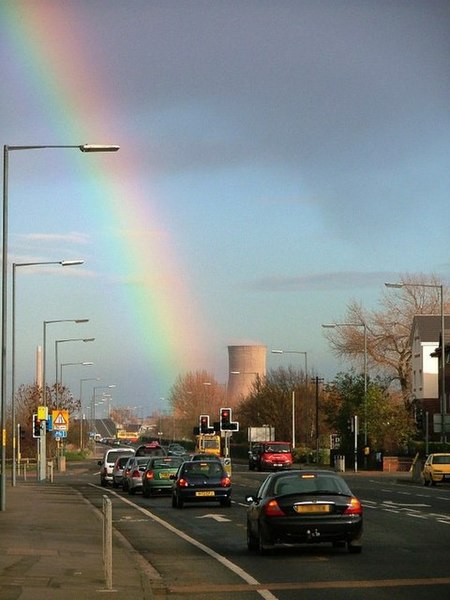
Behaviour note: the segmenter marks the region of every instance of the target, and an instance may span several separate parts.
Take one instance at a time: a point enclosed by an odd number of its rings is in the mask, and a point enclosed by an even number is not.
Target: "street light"
[[[363,404],[364,412],[364,444],[366,449],[368,440],[367,419],[367,389],[368,385],[367,358],[367,327],[365,322],[357,322],[353,323],[342,323],[322,324],[323,328],[353,327],[363,327],[364,333],[364,400]],[[363,455],[366,457],[366,454]]]
[[[111,385],[99,386],[94,386],[93,389],[92,400],[91,413],[91,417],[93,425],[94,428],[95,426],[95,400],[96,390],[101,389],[111,389],[116,387],[116,384],[109,384]]]
[[[46,398],[46,328],[48,324],[60,323],[67,322],[71,322],[77,324],[85,323],[89,322],[89,319],[85,319],[67,319],[49,320],[43,322],[43,342],[42,375],[43,401],[43,405],[46,406],[47,405]]]
[[[6,373],[7,367],[7,305],[8,279],[7,275],[8,263],[8,186],[9,164],[9,151],[44,149],[58,149],[67,148],[78,149],[83,152],[111,152],[119,150],[119,145],[105,145],[83,144],[81,145],[35,145],[3,146],[3,188],[2,211],[2,274],[1,311],[1,369],[0,402],[0,435],[1,441],[0,464],[1,468],[0,479],[0,511],[4,511],[6,507],[6,415],[7,377]]]
[[[91,361],[82,361],[84,362],[79,362],[61,363],[60,366],[60,380],[59,380],[62,385],[63,382],[63,367],[70,366],[91,366],[95,364]]]
[[[42,379],[41,383],[42,387],[42,403],[44,407],[47,407],[46,371],[46,329],[48,324],[71,322],[77,324],[89,322],[89,319],[81,318],[83,319],[62,319],[43,321],[43,338],[42,361]],[[41,428],[41,435],[38,439],[39,457],[40,457],[38,471],[38,478],[41,480],[45,479],[46,467],[46,429],[45,422]]]
[[[446,389],[445,370],[446,366],[445,351],[445,324],[444,301],[444,292],[442,284],[409,283],[385,283],[385,286],[389,288],[400,289],[410,287],[425,287],[438,289],[440,294],[441,339],[441,352],[440,356],[441,362],[441,396],[440,400],[441,420],[441,442],[445,442],[445,426],[446,402]]]
[[[68,338],[66,339],[55,340],[55,353],[56,373],[55,396],[55,401],[58,408],[58,396],[59,398],[58,390],[59,386],[58,375],[58,343],[73,342],[81,341],[84,342],[91,342],[95,341],[95,338]]]
[[[11,350],[12,356],[11,379],[11,409],[12,431],[12,486],[16,486],[16,421],[15,398],[15,378],[16,356],[15,340],[16,336],[16,317],[15,313],[16,297],[16,269],[20,267],[51,265],[71,266],[83,264],[84,260],[63,260],[59,261],[46,261],[12,263],[12,335]]]
[[[305,365],[305,382],[306,394],[308,391],[308,381],[307,358],[307,352],[303,351],[283,350],[279,349],[277,350],[273,350],[270,352],[277,354],[300,354],[304,355]],[[296,415],[295,396],[295,390],[292,391],[292,445],[295,449],[296,439],[296,434],[295,419]]]
[[[80,381],[80,448],[82,451],[83,447],[83,398],[82,394],[83,390],[83,383],[86,381],[98,381],[101,379],[97,377],[98,378],[81,378]]]

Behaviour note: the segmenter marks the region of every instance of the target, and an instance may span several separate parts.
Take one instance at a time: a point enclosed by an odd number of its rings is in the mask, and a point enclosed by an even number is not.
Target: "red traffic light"
[[[209,415],[200,415],[199,422],[199,432],[202,433],[208,433],[210,432]]]
[[[239,429],[238,422],[232,422],[232,412],[231,408],[220,408],[220,431],[238,431]]]

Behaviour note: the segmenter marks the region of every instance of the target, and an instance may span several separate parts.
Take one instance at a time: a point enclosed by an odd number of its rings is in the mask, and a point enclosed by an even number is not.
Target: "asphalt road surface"
[[[247,471],[244,466],[233,468],[232,508],[223,508],[215,504],[187,505],[181,510],[172,508],[170,497],[143,498],[141,494],[130,496],[118,490],[100,487],[94,462],[91,473],[73,479],[73,486],[97,507],[101,507],[103,494],[108,494],[113,502],[113,525],[153,567],[155,598],[188,599],[216,599],[317,600],[428,600],[432,597],[444,600],[450,596],[450,484],[428,488],[412,483],[397,483],[395,479],[361,475],[344,475],[354,493],[362,500],[364,508],[364,534],[362,555],[350,555],[345,548],[333,548],[329,545],[282,547],[267,557],[248,552],[246,545],[246,512],[245,495],[255,491],[266,474]]]

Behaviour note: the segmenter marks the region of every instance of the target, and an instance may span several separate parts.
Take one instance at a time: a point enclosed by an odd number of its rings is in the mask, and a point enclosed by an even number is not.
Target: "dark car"
[[[255,496],[245,498],[249,504],[247,515],[247,544],[249,550],[257,550],[262,554],[274,548],[275,544],[314,544],[326,542],[331,543],[336,547],[347,545],[349,553],[360,553],[362,549],[363,512],[361,503],[353,494],[343,479],[338,474],[328,471],[291,470],[291,471],[273,473],[264,480]]]
[[[181,456],[185,454],[186,454],[186,449],[182,445],[174,443],[170,444],[169,444],[167,452],[169,456]]]
[[[159,442],[154,441],[148,443],[142,444],[136,448],[135,453],[136,457],[141,457],[148,456],[146,457],[157,456],[167,456],[166,450],[158,443]]]
[[[178,456],[165,456],[163,457],[154,457],[149,459],[142,475],[142,487],[143,496],[147,498],[156,493],[164,493],[171,494],[174,481],[169,478],[176,473],[179,467],[183,462],[182,458]]]
[[[179,468],[176,475],[172,477],[173,481],[172,496],[172,506],[175,508],[183,508],[184,502],[205,502],[218,501],[221,506],[227,507],[231,506],[231,481],[224,468],[221,462],[216,460],[207,460],[201,461],[185,461]]]

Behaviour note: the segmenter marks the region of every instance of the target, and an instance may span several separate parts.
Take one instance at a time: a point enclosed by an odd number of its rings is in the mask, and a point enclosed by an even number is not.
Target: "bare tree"
[[[210,416],[210,424],[219,420],[219,410],[221,406],[226,406],[226,389],[216,381],[214,377],[206,371],[201,371],[190,372],[179,376],[172,388],[170,393],[169,400],[177,433],[182,436],[187,437],[192,437],[192,433],[193,427],[197,426],[199,422],[199,415],[206,414]]]
[[[346,323],[365,324],[367,339],[367,350],[368,366],[370,370],[388,377],[392,382],[397,381],[400,387],[405,407],[409,408],[411,401],[410,363],[411,359],[410,337],[412,322],[415,315],[440,315],[440,283],[435,276],[419,275],[403,275],[399,281],[404,287],[394,290],[384,289],[379,304],[379,310],[365,311],[359,302],[352,300],[348,306],[347,312],[342,322]],[[336,357],[348,359],[354,365],[360,367],[364,359],[364,329],[360,326],[348,326],[325,330],[325,335]]]

